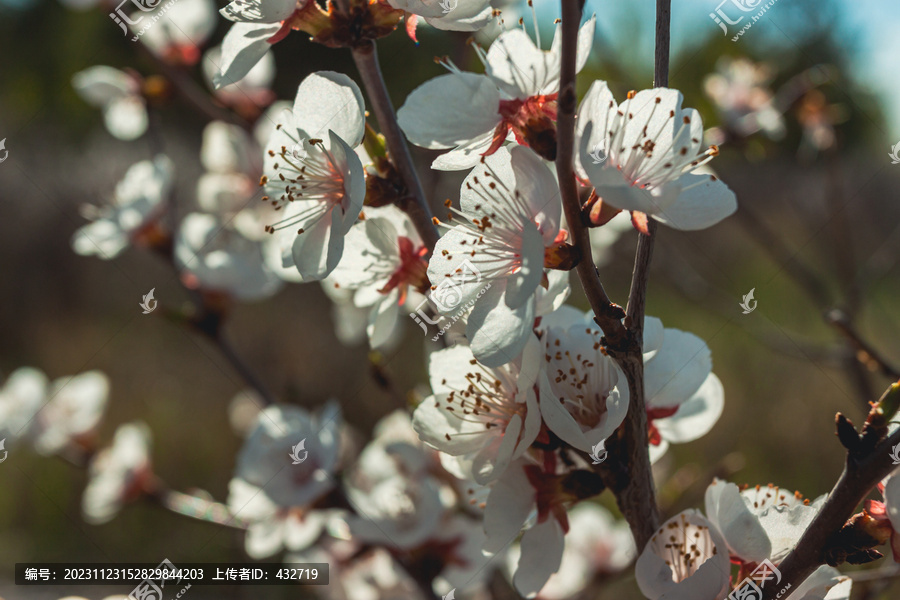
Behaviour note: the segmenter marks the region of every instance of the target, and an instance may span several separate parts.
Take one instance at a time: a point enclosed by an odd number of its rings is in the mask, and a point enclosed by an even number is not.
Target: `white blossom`
[[[104,259],[114,258],[131,243],[151,242],[156,234],[157,222],[165,210],[165,202],[172,187],[173,164],[165,155],[158,155],[154,160],[141,161],[131,166],[116,187],[110,204],[102,207],[84,205],[81,212],[92,222],[78,229],[73,236],[72,245],[75,252],[81,255],[95,255]]]
[[[365,177],[361,162],[354,149],[362,142],[365,124],[364,105],[360,89],[346,75],[330,72],[319,72],[310,75],[300,84],[292,111],[283,113],[281,124],[269,139],[265,166],[267,199],[280,211],[281,219],[269,226],[268,230],[279,238],[284,267],[295,266],[303,281],[320,280],[332,272],[342,258],[344,237],[359,216],[365,195]]]
[[[128,141],[140,137],[147,130],[148,120],[146,105],[141,92],[142,82],[137,76],[108,66],[94,66],[74,74],[72,84],[77,94],[87,103],[102,110],[106,127],[110,134],[119,139]]]
[[[82,499],[82,510],[85,520],[94,524],[101,524],[110,521],[119,511],[124,503],[135,499],[144,492],[152,475],[150,452],[151,438],[150,429],[144,424],[139,422],[122,425],[117,429],[112,446],[102,450],[92,459],[89,470],[89,480]]]
[[[724,600],[730,581],[730,566],[728,553],[724,541],[714,527],[696,510],[687,510],[666,521],[651,538],[638,558],[635,567],[635,574],[640,591],[650,600]]]
[[[556,152],[555,124],[561,48],[560,25],[549,50],[544,52],[523,30],[513,29],[503,32],[493,43],[487,53],[477,47],[478,56],[485,66],[485,75],[462,72],[450,62],[444,64],[452,73],[432,79],[414,90],[397,113],[400,126],[413,144],[430,149],[452,149],[433,161],[432,168],[440,170],[463,170],[475,166],[482,156],[493,154],[511,135],[521,144],[530,145],[542,157],[553,160]],[[592,16],[579,31],[577,66],[578,71],[585,64],[593,41],[595,20]]]
[[[702,120],[695,109],[682,109],[682,95],[678,90],[658,88],[632,93],[621,105],[617,104],[604,81],[595,81],[578,109],[577,134],[580,139],[580,162],[583,170],[603,202],[615,208],[643,213],[676,229],[693,230],[710,227],[735,212],[737,206],[734,193],[715,176],[697,173],[698,169],[719,153],[716,147],[700,152],[703,135]],[[598,164],[589,153],[600,150],[607,158]]]
[[[432,284],[431,297],[443,314],[453,314],[465,303],[474,303],[467,322],[466,333],[476,357],[487,366],[497,366],[509,361],[520,352],[531,334],[535,317],[535,292],[544,280],[545,249],[553,245],[558,236],[561,208],[557,185],[551,173],[535,154],[526,148],[517,146],[510,150],[502,149],[487,158],[467,176],[461,189],[459,216],[451,221],[450,228],[438,241],[428,267],[428,276]]]

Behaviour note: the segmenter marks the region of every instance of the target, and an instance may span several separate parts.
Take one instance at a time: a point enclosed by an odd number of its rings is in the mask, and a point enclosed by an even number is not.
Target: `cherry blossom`
[[[102,110],[105,125],[110,134],[119,139],[128,141],[140,137],[147,130],[148,120],[146,105],[141,92],[143,82],[139,76],[107,66],[95,66],[76,73],[72,79],[72,85],[77,94],[87,103]]]
[[[382,348],[390,341],[401,320],[401,313],[414,311],[425,299],[420,292],[428,288],[427,271],[428,264],[425,258],[427,250],[409,218],[397,208],[389,206],[384,208],[366,209],[364,220],[347,233],[345,251],[340,262],[328,279],[334,287],[353,291],[352,301],[356,306],[369,308],[366,329],[372,349]]]
[[[777,564],[788,554],[824,503],[825,495],[811,503],[796,492],[787,491],[772,485],[751,487],[739,492],[737,485],[716,479],[706,490],[706,510],[710,520],[722,535],[733,557],[747,563],[753,563],[768,559]]]
[[[178,2],[164,5],[149,13],[139,13],[148,19],[136,19],[136,24],[130,25],[132,31],[149,50],[167,62],[179,65],[194,65],[200,60],[201,48],[215,30],[217,23],[217,6],[213,0],[178,0]]]
[[[578,109],[577,134],[580,138],[581,167],[603,202],[617,209],[643,213],[676,229],[693,230],[710,227],[735,212],[737,206],[734,193],[715,176],[698,173],[699,169],[719,153],[716,146],[700,153],[703,131],[701,118],[695,109],[682,109],[682,94],[676,90],[661,87],[630,94],[621,105],[617,104],[604,81],[595,81]],[[607,158],[599,163],[590,157],[592,152],[602,151]]]
[[[42,454],[56,454],[71,444],[81,444],[89,446],[103,415],[107,402],[110,384],[107,376],[98,371],[89,371],[78,375],[56,379],[48,391],[48,401],[38,413],[32,427],[35,449]]]
[[[102,450],[92,459],[89,470],[89,481],[82,499],[82,510],[85,520],[93,524],[101,524],[110,521],[119,511],[125,502],[134,500],[145,491],[153,477],[150,454],[151,436],[149,428],[143,422],[124,424],[117,429],[112,446]]]
[[[527,148],[516,146],[510,150],[502,149],[487,158],[466,177],[461,189],[460,210],[451,220],[447,231],[438,241],[428,267],[428,276],[432,284],[431,298],[442,314],[454,314],[461,304],[475,302],[467,322],[466,333],[476,357],[485,365],[496,366],[509,361],[521,351],[531,333],[535,316],[535,291],[543,282],[545,250],[557,241],[561,208],[555,179],[537,156]]]
[[[451,74],[440,76],[420,86],[412,92],[398,112],[400,126],[413,144],[430,149],[452,149],[433,161],[432,168],[440,170],[463,170],[476,166],[482,156],[494,154],[511,134],[518,143],[528,145],[542,157],[553,161],[556,151],[556,135],[555,124],[561,47],[560,30],[558,26],[550,50],[544,52],[523,30],[513,29],[501,33],[487,52],[477,48],[479,58],[485,65],[485,75],[463,72],[450,62],[444,62]],[[593,17],[582,26],[578,42],[578,70],[585,64],[593,41],[595,21]]]
[[[653,317],[646,317],[644,333],[644,369],[646,406],[650,430],[651,460],[656,460],[664,454],[671,443],[684,443],[698,439],[709,432],[721,415],[724,405],[724,391],[720,380],[712,371],[712,362],[709,348],[703,340],[693,334],[672,328],[664,328],[661,321]]]
[[[281,123],[268,142],[264,179],[266,198],[280,213],[282,219],[268,226],[268,231],[278,236],[284,267],[295,266],[303,281],[320,280],[335,269],[343,253],[344,237],[359,216],[365,195],[365,177],[361,161],[353,149],[362,142],[365,127],[364,105],[360,89],[347,76],[332,72],[319,72],[310,75],[300,84],[292,111],[283,113]]]
[[[46,400],[49,383],[48,379],[42,371],[31,367],[22,367],[12,372],[6,379],[0,389],[0,439],[5,439],[10,436],[18,436],[27,434],[31,422]]]
[[[158,220],[165,211],[165,203],[172,186],[173,164],[165,155],[159,155],[151,161],[141,161],[131,166],[116,187],[110,204],[102,207],[87,205],[82,206],[82,214],[93,222],[79,228],[72,237],[72,245],[75,252],[81,255],[95,255],[104,259],[112,259],[130,244],[151,245],[161,236]]]
[[[563,600],[573,597],[586,588],[597,575],[616,573],[626,568],[637,555],[634,541],[626,522],[616,521],[608,510],[596,504],[586,502],[578,505],[569,512],[570,532],[566,535],[564,548],[559,570],[550,577],[537,595],[539,600]],[[514,571],[522,551],[517,543],[507,555],[507,565]]]
[[[604,442],[622,423],[628,410],[629,390],[624,375],[614,361],[603,352],[601,341],[603,334],[593,319],[593,313],[583,314],[569,306],[565,306],[543,319],[540,326],[544,348],[544,367],[547,371],[546,388],[540,395],[540,405],[543,418],[550,430],[573,447],[589,454],[593,447]]]
[[[275,61],[272,52],[266,52],[238,83],[221,82],[220,66],[223,62],[221,45],[208,50],[204,55],[202,62],[202,67],[205,78],[210,88],[214,90],[215,96],[219,101],[229,106],[233,106],[239,113],[254,116],[259,113],[260,107],[264,107],[272,103],[275,98],[274,92],[270,89],[275,77]]]
[[[222,293],[239,300],[248,301],[259,300],[273,295],[282,287],[283,281],[267,266],[261,242],[248,239],[224,223],[214,215],[190,212],[182,221],[175,242],[174,261],[181,271],[181,278],[187,287],[212,292]]]
[[[688,510],[682,512],[665,522],[652,537],[638,558],[635,567],[635,574],[640,591],[650,600],[722,600],[726,595],[730,579],[730,563],[724,540],[715,528],[699,511]]]
[[[407,18],[414,23],[407,26],[407,30],[415,31],[415,21],[417,17],[422,17],[426,23],[438,29],[461,31],[476,31],[488,24],[493,17],[493,11],[490,0],[387,0],[392,7],[412,14]]]
[[[434,352],[429,359],[429,374],[433,393],[416,408],[412,424],[422,440],[428,445],[453,456],[472,455],[472,478],[478,483],[483,484],[498,478],[512,461],[523,455],[538,435],[541,421],[535,384],[539,375],[539,361],[540,345],[532,335],[521,356],[504,366],[491,368],[478,362],[469,348],[459,345]]]
[[[755,63],[745,58],[735,58],[722,56],[716,63],[716,71],[705,78],[703,83],[705,91],[717,108],[728,129],[746,137],[760,130],[771,139],[781,139],[785,133],[785,126],[781,114],[774,106],[772,91],[767,87],[774,74],[772,68],[765,64]]]
[[[882,493],[883,501],[871,500],[866,501],[866,510],[876,521],[879,526],[887,528],[890,532],[888,535],[894,561],[900,563],[900,478],[894,473],[876,486]]]
[[[233,478],[229,485],[229,508],[241,518],[246,508],[249,519],[265,512],[266,505],[287,508],[308,506],[335,486],[332,476],[337,465],[341,422],[340,409],[336,403],[332,402],[325,405],[318,414],[312,414],[299,407],[283,405],[270,406],[260,412],[254,429],[246,440],[239,454]],[[293,464],[290,455],[293,447],[304,439],[307,457],[301,464]],[[254,493],[251,505],[240,502],[251,495],[247,491]]]

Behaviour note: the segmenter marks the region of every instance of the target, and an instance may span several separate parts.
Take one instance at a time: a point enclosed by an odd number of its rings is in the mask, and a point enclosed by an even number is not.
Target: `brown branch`
[[[886,420],[896,412],[894,408],[883,414],[877,427],[869,425],[879,405],[875,405],[870,415],[857,449],[849,448],[844,470],[828,497],[821,510],[809,525],[793,550],[778,567],[783,577],[779,586],[768,586],[764,591],[764,600],[773,600],[780,591],[789,585],[795,589],[820,566],[828,562],[829,551],[833,551],[835,536],[840,531],[859,505],[876,485],[896,468],[891,457],[892,447],[900,443],[900,429],[885,438],[881,438],[886,430]],[[893,385],[881,400],[897,390]],[[878,436],[867,444],[866,435]],[[838,414],[838,427],[840,432],[842,416]],[[847,423],[844,419],[845,436]],[[882,433],[877,433],[879,427]]]
[[[408,200],[398,205],[410,218],[429,251],[433,249],[439,237],[437,230],[432,220],[432,214],[403,133],[400,128],[379,64],[377,51],[374,41],[352,48],[352,54],[388,148],[392,161],[402,176],[410,196]]]
[[[644,398],[643,364],[640,338],[625,328],[621,321],[625,314],[622,308],[612,303],[604,290],[593,262],[588,232],[583,222],[574,169],[577,37],[584,3],[576,0],[562,0],[562,47],[557,122],[557,155],[556,162],[562,202],[572,242],[580,251],[580,262],[575,267],[598,324],[604,332],[604,341],[609,353],[622,368],[629,384],[631,401],[625,424],[617,435],[613,455],[621,457],[616,466],[606,465],[600,472],[606,484],[613,492],[639,546],[643,547],[656,530],[659,520],[647,445],[648,434]]]

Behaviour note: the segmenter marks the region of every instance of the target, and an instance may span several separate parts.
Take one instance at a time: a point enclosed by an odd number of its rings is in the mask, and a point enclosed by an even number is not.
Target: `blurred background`
[[[699,441],[675,447],[656,467],[665,514],[701,504],[704,490],[715,475],[740,483],[773,483],[815,497],[829,491],[841,470],[844,451],[833,436],[835,412],[841,411],[857,424],[888,382],[823,315],[828,309],[842,309],[856,330],[894,365],[900,365],[900,169],[887,155],[900,139],[900,86],[896,34],[900,27],[900,5],[889,0],[779,1],[736,42],[711,20],[716,0],[674,0],[670,85],[683,91],[686,106],[697,107],[722,155],[711,165],[738,195],[739,213],[710,230],[687,234],[661,227],[653,261],[647,313],[706,339],[726,394],[725,412],[714,430]],[[0,134],[10,155],[0,166],[0,371],[5,376],[20,366],[37,366],[54,378],[99,368],[111,378],[110,402],[99,437],[108,443],[118,424],[142,418],[153,430],[153,467],[175,490],[201,489],[224,501],[241,439],[229,425],[228,403],[246,386],[210,342],[158,313],[143,315],[137,305],[151,287],[161,305],[176,308],[188,301],[171,267],[150,254],[130,248],[112,262],[78,256],[71,250],[71,234],[84,223],[78,206],[105,201],[128,167],[163,148],[176,164],[175,198],[181,211],[191,209],[201,168],[198,158],[205,117],[175,95],[150,105],[151,133],[127,143],[108,134],[99,112],[78,98],[70,84],[73,74],[96,64],[133,69],[145,77],[160,74],[159,65],[121,34],[101,7],[73,9],[49,0],[0,0]],[[32,561],[246,561],[241,533],[175,515],[144,502],[129,506],[108,525],[90,526],[79,515],[86,473],[59,459],[40,457],[24,447],[0,467],[0,597],[53,598],[74,594],[97,598],[125,589],[14,588],[13,563]],[[313,407],[338,398],[348,422],[365,435],[377,419],[405,403],[410,391],[427,381],[420,333],[413,326],[393,351],[373,355],[364,344],[346,348],[336,337],[330,302],[319,285],[289,285],[270,300],[236,306],[224,329],[243,359],[282,401]],[[593,53],[578,82],[581,93],[597,78],[607,80],[617,97],[652,85],[653,3],[649,0],[619,3],[591,0],[585,10],[599,15]],[[381,63],[396,107],[419,84],[443,72],[431,58],[449,54],[462,69],[482,70],[464,35],[421,28],[417,47],[400,30],[380,42]],[[296,33],[276,46],[276,98],[292,100],[299,80],[317,69],[341,71],[358,80],[349,52],[317,46]],[[625,302],[637,233],[629,230],[602,253],[601,277],[613,301]],[[413,149],[434,205],[456,196],[464,173],[438,174],[427,169],[434,154]],[[213,593],[220,598],[304,598],[298,589],[238,587]],[[632,575],[626,574],[601,590],[599,598],[638,598]],[[557,3],[535,0],[545,48],[549,47]],[[869,596],[865,585],[856,585],[854,598],[896,597],[900,584]],[[745,316],[738,303],[753,287],[759,308]],[[530,12],[513,5],[506,19],[531,21]],[[221,18],[208,45],[219,44],[229,24]],[[574,280],[572,303],[588,307]],[[196,588],[190,597],[214,597],[208,588]],[[204,88],[198,68],[187,72]]]

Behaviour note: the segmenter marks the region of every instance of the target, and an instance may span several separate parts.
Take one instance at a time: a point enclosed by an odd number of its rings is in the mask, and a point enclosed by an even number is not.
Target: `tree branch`
[[[891,458],[892,447],[900,442],[900,429],[862,452],[848,451],[845,466],[840,478],[833,488],[821,510],[809,525],[793,550],[778,567],[783,577],[779,586],[767,586],[764,592],[764,600],[773,600],[777,594],[789,584],[794,590],[821,565],[826,564],[828,551],[835,536],[853,514],[857,507],[877,484],[896,468]],[[864,428],[862,441],[868,432]],[[885,396],[893,390],[893,385]]]
[[[409,216],[426,246],[431,252],[439,238],[425,194],[417,173],[403,133],[400,128],[380,69],[376,47],[374,41],[351,49],[353,57],[371,102],[373,110],[385,139],[391,159],[403,178],[411,198],[399,206]]]
[[[614,441],[614,454],[621,457],[617,469],[605,465],[600,472],[606,484],[616,496],[619,507],[629,524],[639,547],[643,547],[658,527],[659,519],[647,445],[648,434],[646,417],[640,327],[636,336],[620,322],[625,315],[622,308],[612,303],[604,290],[592,258],[588,232],[583,222],[574,169],[577,37],[584,3],[574,0],[562,0],[562,46],[557,121],[557,155],[556,162],[562,202],[572,242],[580,251],[580,262],[575,267],[598,324],[604,332],[604,342],[610,355],[622,368],[629,384],[631,399],[626,420]],[[643,313],[643,300],[646,289],[646,267],[651,255],[639,245],[639,256],[647,256],[634,267],[644,274],[635,305],[641,307],[641,322]]]

